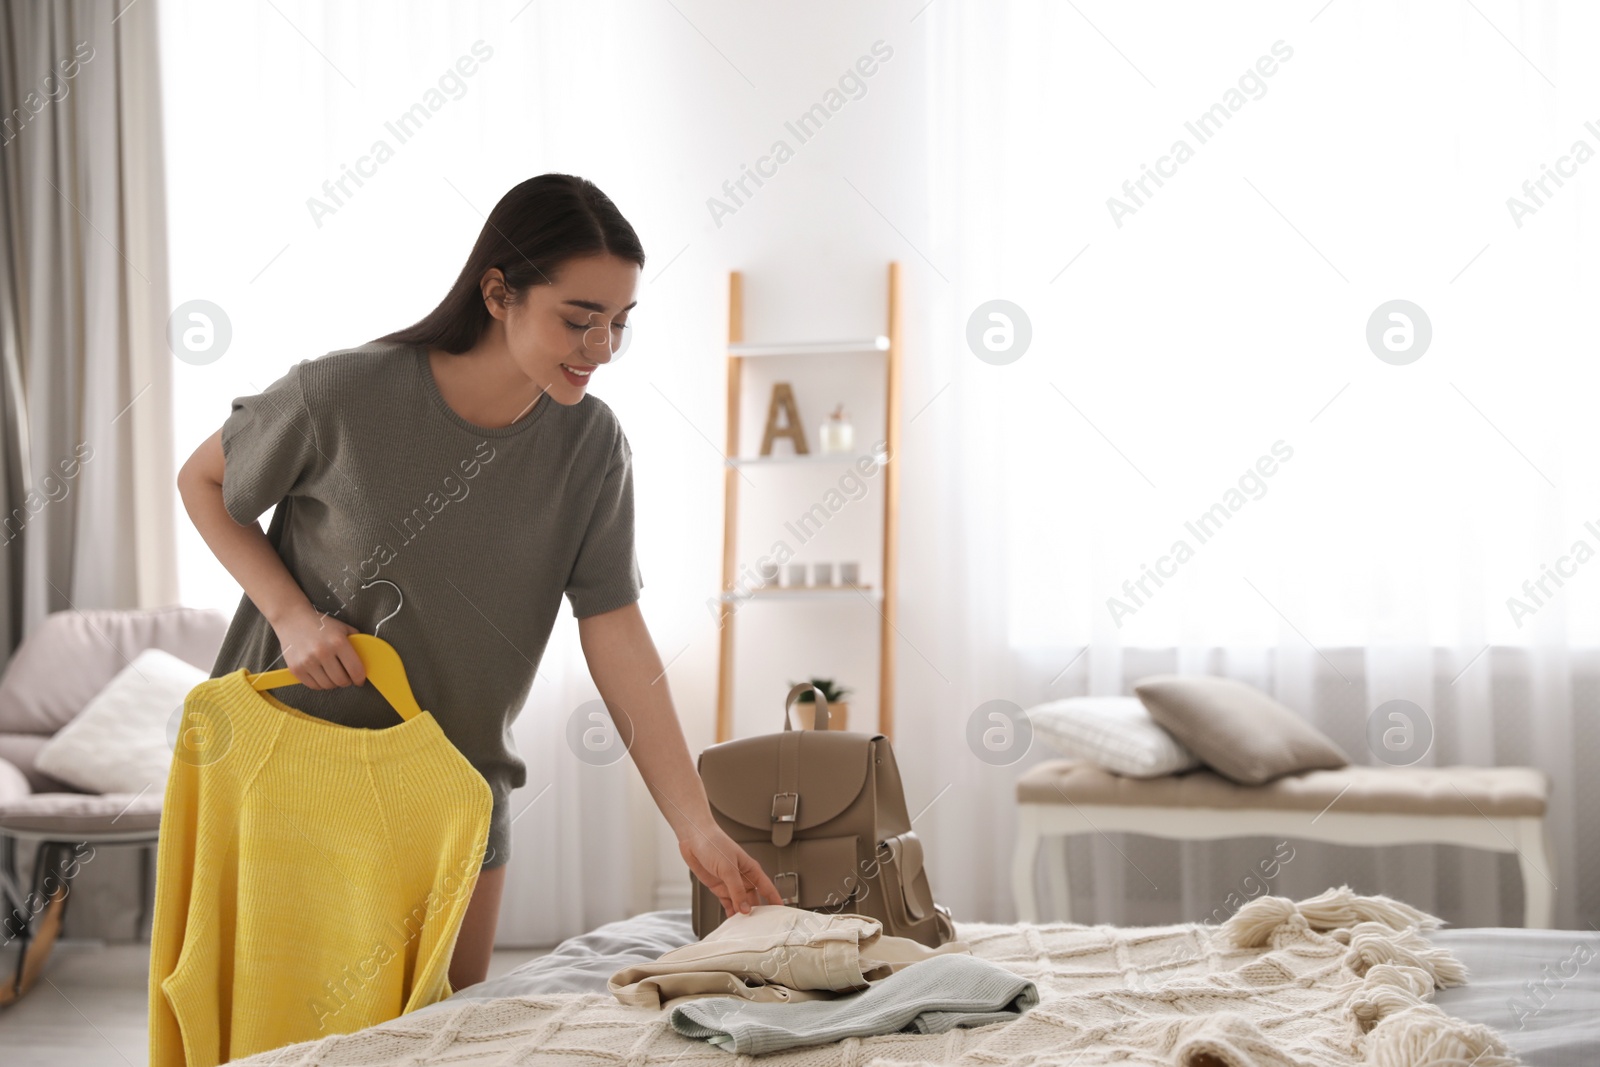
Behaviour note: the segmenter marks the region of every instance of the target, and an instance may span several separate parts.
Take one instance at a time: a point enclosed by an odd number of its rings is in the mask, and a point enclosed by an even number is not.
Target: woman
[[[449,980],[456,991],[486,978],[509,851],[510,791],[525,784],[525,765],[510,747],[510,724],[526,701],[563,595],[570,601],[591,676],[693,873],[719,896],[727,913],[781,900],[769,876],[716,825],[672,705],[661,662],[636,603],[642,584],[634,554],[631,449],[611,409],[585,390],[620,347],[644,254],[632,227],[596,185],[575,176],[549,173],[518,184],[495,205],[456,281],[439,306],[417,324],[365,345],[302,361],[258,395],[236,398],[227,421],[183,464],[177,486],[196,529],[245,591],[211,674],[287,666],[301,682],[273,694],[309,714],[356,728],[393,726],[396,712],[366,681],[362,664],[345,635],[375,628],[401,651],[417,700],[492,787],[493,814],[483,863],[452,959]],[[265,534],[255,521],[276,505]]]

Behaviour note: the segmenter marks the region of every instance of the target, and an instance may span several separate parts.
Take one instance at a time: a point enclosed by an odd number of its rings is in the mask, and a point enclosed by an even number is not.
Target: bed
[[[736,1057],[674,1033],[657,1012],[647,1028],[625,1013],[645,1011],[616,1005],[605,984],[610,975],[628,965],[653,961],[672,949],[695,941],[688,908],[650,912],[602,925],[501,976],[457,991],[451,998],[367,1030],[263,1053],[234,1063],[254,1065],[574,1063],[632,1065],[751,1062],[862,1067],[877,1056],[885,1063],[992,1064],[1020,1061],[991,1043],[997,1032],[1022,1025],[1020,1021],[938,1035],[880,1035],[755,1057]],[[1420,932],[1430,946],[1447,951],[1467,969],[1467,984],[1435,992],[1432,1003],[1462,1023],[1492,1027],[1519,1061],[1532,1067],[1590,1067],[1600,1061],[1600,932],[1463,929]],[[1099,931],[1128,935],[1128,930],[1048,924],[1028,931],[1017,925],[957,922],[958,935],[977,946],[998,941],[1033,944],[1040,930],[1068,928],[1083,936]],[[523,1012],[522,1019],[537,1020],[508,1042],[505,1029],[483,1024],[481,1052],[474,1051],[474,1021],[501,1008]],[[1167,944],[1181,948],[1193,935],[1196,924],[1135,930],[1126,944]],[[1169,1055],[1096,1057],[1079,1048],[1071,1059],[1081,1067],[1104,1062],[1168,1064]],[[1514,1061],[1494,1055],[1481,1057],[1477,1067]],[[569,1035],[588,1027],[588,1038],[569,1044]],[[623,1037],[623,1017],[641,1027]],[[614,1025],[619,1041],[609,1045],[602,1037]],[[1127,1006],[1130,990],[1117,990],[1117,1003]]]

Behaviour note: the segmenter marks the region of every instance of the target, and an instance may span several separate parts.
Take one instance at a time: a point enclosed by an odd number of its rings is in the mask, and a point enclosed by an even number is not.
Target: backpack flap
[[[872,754],[871,735],[851,731],[793,731],[722,742],[701,751],[697,766],[712,810],[742,831],[729,835],[742,842],[765,838],[777,849],[788,845],[797,831],[806,831],[839,816],[855,802],[865,787]]]

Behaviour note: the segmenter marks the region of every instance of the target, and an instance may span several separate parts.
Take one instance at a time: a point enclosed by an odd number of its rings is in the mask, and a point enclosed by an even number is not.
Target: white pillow
[[[1093,763],[1111,772],[1128,777],[1147,778],[1163,776],[1200,767],[1203,762],[1155,721],[1137,697],[1074,697],[1043,703],[1026,712],[1039,739],[1062,754]]]
[[[150,649],[142,652],[89,701],[80,713],[58,731],[37,753],[37,768],[76,787],[98,793],[136,793],[146,789],[163,792],[168,777],[172,753],[168,738],[169,727],[180,713],[189,690],[209,677],[207,672],[161,649]]]

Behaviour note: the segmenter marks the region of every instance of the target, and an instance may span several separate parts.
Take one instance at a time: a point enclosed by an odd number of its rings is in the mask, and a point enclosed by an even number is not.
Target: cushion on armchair
[[[151,833],[162,825],[162,790],[148,790],[142,793],[36,793],[29,789],[26,776],[9,760],[0,760],[0,830],[29,833],[46,833],[71,838],[78,833]]]
[[[0,682],[0,734],[51,735],[78,715],[106,684],[141,652],[152,647],[162,649],[209,673],[230,621],[224,613],[213,609],[172,606],[152,609],[91,609],[58,611],[46,617],[15,650]]]
[[[77,834],[122,833],[148,833],[159,828],[164,794],[158,791],[140,794],[36,793],[23,798],[0,802],[0,830],[56,835],[72,841]]]
[[[37,754],[36,768],[81,789],[110,793],[164,792],[172,757],[167,735],[169,726],[179,721],[187,692],[206,679],[208,672],[156,647],[142,652],[89,701],[81,713],[57,732]]]
[[[148,833],[159,829],[163,790],[141,794],[111,793],[107,794],[32,792],[27,776],[9,761],[0,758],[0,830],[67,835],[104,833]]]

